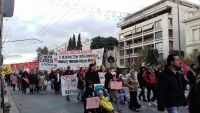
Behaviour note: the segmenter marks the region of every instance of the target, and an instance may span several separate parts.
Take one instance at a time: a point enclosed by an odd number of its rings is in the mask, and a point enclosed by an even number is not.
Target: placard
[[[112,81],[110,85],[110,88],[113,89],[122,89],[122,82],[114,81]]]
[[[77,83],[78,81],[76,73],[75,75],[69,75],[61,76],[61,86],[62,96],[73,95],[78,94]]]
[[[57,56],[49,55],[40,55],[39,58],[39,69],[41,70],[45,70],[49,71],[53,68],[56,67],[57,69],[57,65],[54,58],[55,57]]]
[[[107,73],[103,72],[99,72],[98,75],[99,73],[99,75],[100,82],[103,86],[105,82],[105,74]]]
[[[100,101],[99,97],[89,97],[91,98],[87,98],[86,101],[86,109],[92,109],[99,108],[100,102]]]

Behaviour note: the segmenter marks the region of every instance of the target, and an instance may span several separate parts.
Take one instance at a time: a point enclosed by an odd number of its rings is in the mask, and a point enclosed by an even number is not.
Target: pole
[[[180,0],[177,0],[177,10],[178,16],[177,14],[178,18],[178,34],[179,48],[179,57],[181,57],[181,45],[180,32],[180,21],[179,8]]]

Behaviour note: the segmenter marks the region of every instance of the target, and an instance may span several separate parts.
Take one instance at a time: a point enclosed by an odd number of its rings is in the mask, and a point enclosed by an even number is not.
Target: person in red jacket
[[[147,87],[147,99],[149,106],[151,106],[151,102],[155,102],[156,98],[156,77],[154,72],[153,65],[150,65],[149,68],[150,69],[146,69],[143,74],[143,78],[146,83]],[[153,96],[151,99],[151,90],[153,92]]]

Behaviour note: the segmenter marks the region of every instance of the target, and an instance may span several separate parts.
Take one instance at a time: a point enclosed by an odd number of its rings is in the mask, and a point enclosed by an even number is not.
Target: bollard
[[[10,113],[10,110],[11,106],[9,102],[6,102],[4,105],[4,113]]]

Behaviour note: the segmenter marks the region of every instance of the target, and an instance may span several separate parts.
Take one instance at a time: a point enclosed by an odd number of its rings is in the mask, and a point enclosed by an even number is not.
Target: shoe
[[[139,112],[139,109],[135,108],[137,109],[134,109],[135,112]]]
[[[130,111],[131,110],[134,110],[134,108],[129,106]]]
[[[152,106],[151,101],[150,103],[149,101],[148,106]]]
[[[156,102],[152,102],[153,105],[156,106],[157,106],[157,103]]]
[[[139,100],[142,100],[140,96],[138,96]]]
[[[147,100],[145,99],[142,100],[145,102],[147,102]]]

